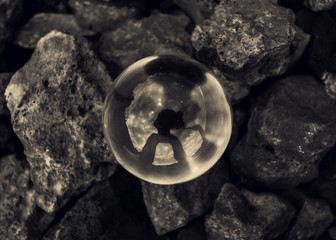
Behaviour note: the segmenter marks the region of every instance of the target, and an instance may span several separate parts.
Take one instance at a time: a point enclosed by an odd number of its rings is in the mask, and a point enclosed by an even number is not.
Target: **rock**
[[[14,43],[22,47],[27,48],[34,48],[39,40],[48,33],[53,30],[61,31],[61,32],[80,35],[83,36],[91,36],[95,34],[92,30],[84,30],[80,28],[75,20],[75,16],[71,14],[51,13],[38,13],[31,18],[27,24],[20,28],[16,34],[14,39]]]
[[[9,112],[6,105],[4,94],[6,88],[13,74],[14,73],[0,73],[0,115],[9,115]]]
[[[7,41],[11,38],[17,22],[19,21],[22,11],[23,5],[23,1],[21,0],[0,0],[1,17],[0,20],[0,53],[3,51]]]
[[[252,239],[273,239],[285,232],[291,220],[295,214],[295,209],[290,203],[271,193],[254,193],[243,189],[241,193],[233,184],[225,184],[222,188],[218,198],[216,200],[214,210],[205,218],[205,224],[208,240],[217,239],[237,240]]]
[[[336,238],[336,226],[334,226],[328,229],[328,234],[330,238],[330,239],[335,240]]]
[[[0,193],[1,191],[0,200],[0,235],[2,239],[12,240],[28,240],[28,231],[25,224],[27,220],[32,213],[36,204],[35,203],[35,192],[30,183],[29,172],[29,165],[25,160],[15,155],[9,155],[0,159]]]
[[[286,235],[284,239],[291,239],[295,240],[300,239],[300,240],[317,239],[324,233],[333,221],[334,217],[331,211],[330,207],[328,203],[322,200],[318,200],[310,198],[305,198],[302,207],[295,220],[292,226]]]
[[[137,196],[141,197],[140,183],[136,179],[130,180],[123,178],[116,179],[113,175],[113,178],[94,185],[85,193],[79,196],[72,207],[61,217],[60,221],[54,224],[46,233],[42,239],[44,240],[75,239],[87,240],[96,239],[102,240],[113,239],[134,240],[132,239],[147,240],[153,240],[166,239],[158,237],[155,233],[145,212],[144,204],[138,202]],[[138,189],[137,190],[135,195],[134,189]]]
[[[220,69],[227,79],[235,84],[236,92],[238,92],[241,87],[245,88],[259,83],[268,77],[280,75],[284,73],[288,67],[297,58],[291,55],[302,53],[308,41],[309,36],[296,28],[294,24],[295,15],[292,11],[283,7],[277,6],[275,0],[260,0],[256,1],[248,0],[242,4],[239,0],[231,1],[222,0],[215,8],[213,15],[208,19],[196,26],[192,34],[192,43],[197,52],[197,57],[208,66],[212,65]],[[241,97],[246,95],[245,90]]]
[[[143,195],[147,210],[156,231],[160,235],[164,234],[184,226],[191,220],[201,215],[211,207],[219,192],[221,187],[225,182],[229,182],[228,172],[222,158],[209,172],[196,179],[188,182],[176,185],[161,185],[153,184],[142,181],[142,187]]]
[[[309,7],[312,11],[321,11],[330,10],[336,7],[336,1],[334,0],[305,0],[304,2],[305,6]]]
[[[174,3],[186,12],[193,20],[195,24],[198,24],[209,18],[212,14],[217,3],[213,0],[195,0],[197,1],[189,0],[174,0]]]
[[[192,47],[189,38],[190,38],[189,34],[185,31],[185,26],[189,23],[189,19],[184,15],[175,16],[161,13],[155,13],[147,18],[137,21],[128,21],[123,24],[114,31],[105,33],[101,37],[100,42],[99,55],[107,65],[112,62],[119,65],[123,69],[139,59],[152,55],[167,54],[183,55],[192,53]]]
[[[317,15],[312,27],[312,42],[311,46],[309,50],[309,63],[312,68],[319,77],[324,83],[326,91],[331,98],[336,99],[336,53],[334,49],[336,38],[336,19],[327,13],[323,13],[325,14]]]
[[[52,213],[73,196],[80,193],[95,181],[100,181],[111,175],[115,169],[116,163],[104,140],[101,118],[104,100],[107,90],[111,87],[112,81],[105,69],[104,65],[96,58],[85,39],[55,31],[52,31],[39,41],[32,57],[24,66],[15,73],[7,87],[5,94],[7,105],[11,113],[13,128],[15,132],[24,146],[26,156],[31,168],[31,176],[37,195],[37,204],[47,212]]]
[[[77,22],[82,28],[87,29],[93,30],[99,33],[101,33],[112,30],[116,28],[118,24],[122,23],[128,19],[137,17],[141,14],[143,10],[141,6],[145,6],[144,5],[143,1],[136,1],[130,0],[122,2],[123,1],[115,1],[93,0],[69,0],[69,4],[70,8],[74,11]]]
[[[317,177],[318,173],[318,165],[324,156],[335,144],[336,140],[335,136],[336,132],[336,102],[329,98],[323,89],[323,87],[315,78],[308,76],[292,76],[272,84],[259,98],[256,102],[252,111],[248,124],[248,130],[245,136],[236,146],[233,151],[231,157],[231,166],[241,177],[255,180],[271,188],[291,188],[301,183],[310,181]]]

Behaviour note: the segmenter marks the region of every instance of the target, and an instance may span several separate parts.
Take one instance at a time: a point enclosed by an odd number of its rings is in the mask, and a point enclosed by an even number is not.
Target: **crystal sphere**
[[[164,55],[147,57],[134,63],[124,70],[114,82],[105,99],[103,119],[105,137],[118,162],[127,170],[134,175],[146,181],[158,184],[176,184],[191,180],[203,174],[217,162],[225,150],[230,138],[232,127],[232,118],[231,107],[222,85],[208,69],[193,59],[178,56]]]

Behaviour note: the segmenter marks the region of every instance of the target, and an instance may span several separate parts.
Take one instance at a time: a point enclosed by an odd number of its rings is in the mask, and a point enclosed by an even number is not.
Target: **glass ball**
[[[176,184],[191,180],[203,174],[208,170],[218,161],[225,150],[230,138],[232,127],[232,118],[231,107],[222,85],[208,69],[193,59],[178,56],[165,55],[147,57],[132,64],[121,73],[114,82],[113,86],[109,91],[105,100],[103,119],[105,137],[116,159],[124,168],[137,177],[149,182],[159,184]]]

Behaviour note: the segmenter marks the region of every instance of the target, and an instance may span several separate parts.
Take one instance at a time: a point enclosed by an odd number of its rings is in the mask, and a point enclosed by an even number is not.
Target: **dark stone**
[[[336,132],[336,102],[329,98],[323,89],[322,85],[312,77],[308,76],[293,76],[274,83],[262,94],[254,104],[248,124],[248,130],[244,138],[236,145],[231,156],[231,164],[234,170],[242,177],[253,179],[269,187],[276,188],[291,188],[301,183],[310,181],[317,177],[318,173],[318,165],[324,156],[335,144],[336,140],[335,136]]]
[[[229,175],[224,160],[222,159],[208,172],[196,179],[188,182],[176,185],[161,185],[153,184],[142,181],[142,188],[144,200],[150,217],[157,233],[161,235],[184,226],[191,220],[201,215],[209,209],[218,195],[222,185],[227,182],[229,182]]]
[[[174,0],[174,3],[186,12],[193,20],[195,24],[198,24],[209,18],[212,14],[217,3],[213,0],[197,0],[193,1],[187,0]]]
[[[93,30],[99,33],[101,33],[115,29],[118,25],[118,24],[122,23],[128,19],[135,18],[141,16],[142,12],[144,11],[143,6],[145,6],[143,1],[136,1],[132,0],[122,1],[115,1],[93,0],[69,0],[69,6],[74,12],[77,22],[82,28],[87,29]]]
[[[208,240],[227,239],[227,240],[262,239],[272,239],[279,236],[284,233],[295,214],[295,210],[293,206],[283,199],[271,193],[254,193],[243,189],[241,193],[233,184],[225,184],[222,188],[218,198],[215,202],[214,210],[206,217],[205,224]]]
[[[135,20],[126,22],[112,32],[108,32],[103,34],[100,40],[99,56],[108,64],[112,62],[119,65],[123,69],[139,59],[152,55],[167,54],[184,55],[191,54],[192,50],[190,39],[190,35],[186,32],[185,27],[189,22],[189,18],[184,15],[179,15],[175,16],[161,13],[155,13],[147,18],[136,21]]]
[[[40,13],[33,16],[29,21],[29,22],[19,29],[15,35],[14,42],[20,46],[26,48],[34,48],[39,40],[48,33],[53,30],[55,30],[66,33],[75,34],[83,36],[90,36],[96,34],[90,30],[84,30],[80,28],[75,20],[75,16],[71,14],[51,13]]]
[[[276,5],[277,1],[273,0],[244,1],[244,5],[239,1],[230,1],[222,0],[215,8],[213,15],[208,19],[196,26],[192,34],[192,43],[197,52],[197,57],[207,65],[212,65],[219,69],[227,79],[238,94],[234,99],[238,100],[246,95],[250,86],[260,83],[267,77],[281,75],[287,70],[288,66],[300,57],[308,42],[309,36],[297,28],[294,24],[295,14],[290,10]],[[242,88],[242,94],[238,93]]]
[[[31,168],[31,176],[37,195],[37,204],[47,212],[52,213],[66,202],[73,196],[83,191],[95,181],[100,181],[108,177],[114,172],[116,163],[104,139],[102,121],[101,123],[104,100],[107,90],[111,87],[112,81],[104,66],[95,56],[85,39],[53,31],[39,41],[32,57],[20,70],[15,73],[7,87],[5,94],[7,105],[11,113],[13,129],[23,144],[26,156]]]
[[[316,11],[321,11],[330,10],[334,8],[336,8],[336,1],[334,0],[305,0],[304,2],[305,6],[309,7],[311,10]]]
[[[303,201],[302,207],[290,229],[287,233],[284,239],[292,240],[296,240],[301,239],[299,240],[318,239],[324,233],[333,221],[334,217],[331,211],[329,204],[323,200],[319,200],[306,197]]]
[[[0,115],[9,115],[9,113],[8,109],[6,105],[4,93],[7,86],[13,74],[14,73],[0,73]]]
[[[0,3],[0,16],[1,14],[0,21],[0,53],[2,52],[7,42],[11,38],[16,25],[18,22],[20,18],[22,11],[23,5],[23,1],[21,0],[1,0]]]

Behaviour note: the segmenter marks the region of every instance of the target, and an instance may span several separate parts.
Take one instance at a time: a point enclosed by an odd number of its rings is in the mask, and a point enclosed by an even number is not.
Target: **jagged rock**
[[[39,13],[35,15],[21,28],[18,31],[15,35],[14,42],[18,45],[25,48],[34,48],[39,40],[48,33],[53,30],[61,31],[61,32],[80,35],[83,36],[90,36],[96,34],[90,30],[84,30],[80,28],[75,20],[75,16],[71,14],[51,13]]]
[[[304,2],[305,6],[309,7],[311,10],[316,11],[323,11],[332,9],[336,7],[336,1],[334,0],[305,0]]]
[[[227,239],[227,240],[262,239],[272,239],[281,235],[287,228],[291,220],[295,214],[295,209],[290,203],[271,193],[254,193],[244,189],[241,193],[234,185],[229,184],[225,184],[222,188],[218,198],[216,200],[214,209],[211,214],[206,217],[205,224],[208,240]]]
[[[207,65],[213,65],[221,70],[228,80],[235,83],[234,87],[239,94],[239,88],[243,89],[259,83],[268,77],[283,74],[291,63],[298,58],[305,48],[309,40],[309,36],[296,28],[294,24],[295,15],[291,10],[276,5],[277,1],[261,0],[255,1],[251,0],[245,1],[243,5],[240,0],[230,1],[222,0],[215,8],[213,15],[208,19],[196,26],[192,34],[192,43],[197,52],[197,57]],[[241,94],[240,98],[246,94]]]
[[[180,55],[191,54],[192,48],[189,38],[191,38],[184,28],[189,23],[189,19],[184,15],[175,16],[161,13],[155,13],[147,18],[137,21],[129,21],[123,24],[114,31],[105,33],[101,36],[99,52],[100,56],[107,64],[111,62],[119,65],[123,69],[137,60],[151,55],[170,54]]]
[[[329,98],[323,89],[323,86],[315,78],[308,76],[293,76],[277,82],[270,86],[259,98],[256,102],[251,114],[248,124],[248,130],[245,136],[235,147],[231,156],[231,164],[233,168],[241,177],[245,177],[256,180],[269,187],[276,188],[291,188],[303,182],[307,182],[317,177],[318,173],[318,165],[324,156],[335,144],[336,140],[335,136],[336,132],[336,102]]]
[[[44,240],[77,239],[86,240],[97,239],[102,240],[115,239],[134,240],[132,239],[147,240],[153,240],[166,239],[156,235],[154,229],[150,225],[149,217],[145,215],[145,208],[143,202],[139,205],[139,199],[137,199],[137,195],[141,198],[140,184],[137,179],[131,180],[123,178],[118,179],[114,177],[103,182],[93,185],[86,193],[79,196],[73,206],[65,212],[60,221],[54,224],[46,233],[42,239]]]
[[[221,187],[225,182],[229,182],[228,172],[226,168],[224,160],[222,159],[208,172],[196,179],[188,182],[176,185],[161,185],[153,184],[142,181],[142,188],[144,200],[150,217],[157,233],[161,235],[186,225],[192,219],[201,215],[212,206],[219,192]]]
[[[25,160],[15,155],[9,155],[0,159],[0,201],[0,235],[2,239],[13,240],[28,240],[28,231],[25,224],[27,220],[32,213],[36,205],[35,202],[35,192],[30,183],[29,172],[29,165]]]
[[[16,24],[19,20],[22,12],[23,5],[23,1],[21,0],[0,0],[1,17],[0,18],[0,53],[2,52],[6,44],[6,43],[11,37],[15,28]]]
[[[117,25],[127,20],[128,19],[137,17],[141,15],[143,10],[144,2],[142,1],[126,0],[128,1],[115,1],[93,0],[69,0],[69,4],[70,8],[74,11],[77,22],[82,28],[93,30],[97,32],[101,33],[115,29]]]
[[[322,200],[318,200],[306,197],[303,202],[303,205],[294,222],[292,226],[286,235],[284,239],[292,240],[299,240],[318,239],[321,235],[330,225],[333,222],[334,218],[328,203]]]
[[[31,176],[37,195],[37,202],[39,206],[49,213],[53,212],[65,203],[70,197],[81,192],[95,181],[99,181],[111,175],[115,169],[116,163],[104,140],[102,122],[101,124],[104,97],[112,82],[103,65],[95,56],[85,39],[55,31],[52,31],[39,41],[31,58],[22,68],[15,73],[7,87],[5,94],[7,105],[11,113],[13,129],[23,144],[26,156],[31,168]]]
[[[13,74],[14,73],[0,73],[0,115],[9,115],[9,112],[6,105],[4,94],[6,88]]]
[[[200,23],[211,16],[213,12],[216,5],[216,2],[213,0],[174,0],[174,3],[182,9],[193,19],[194,23],[198,24]]]

